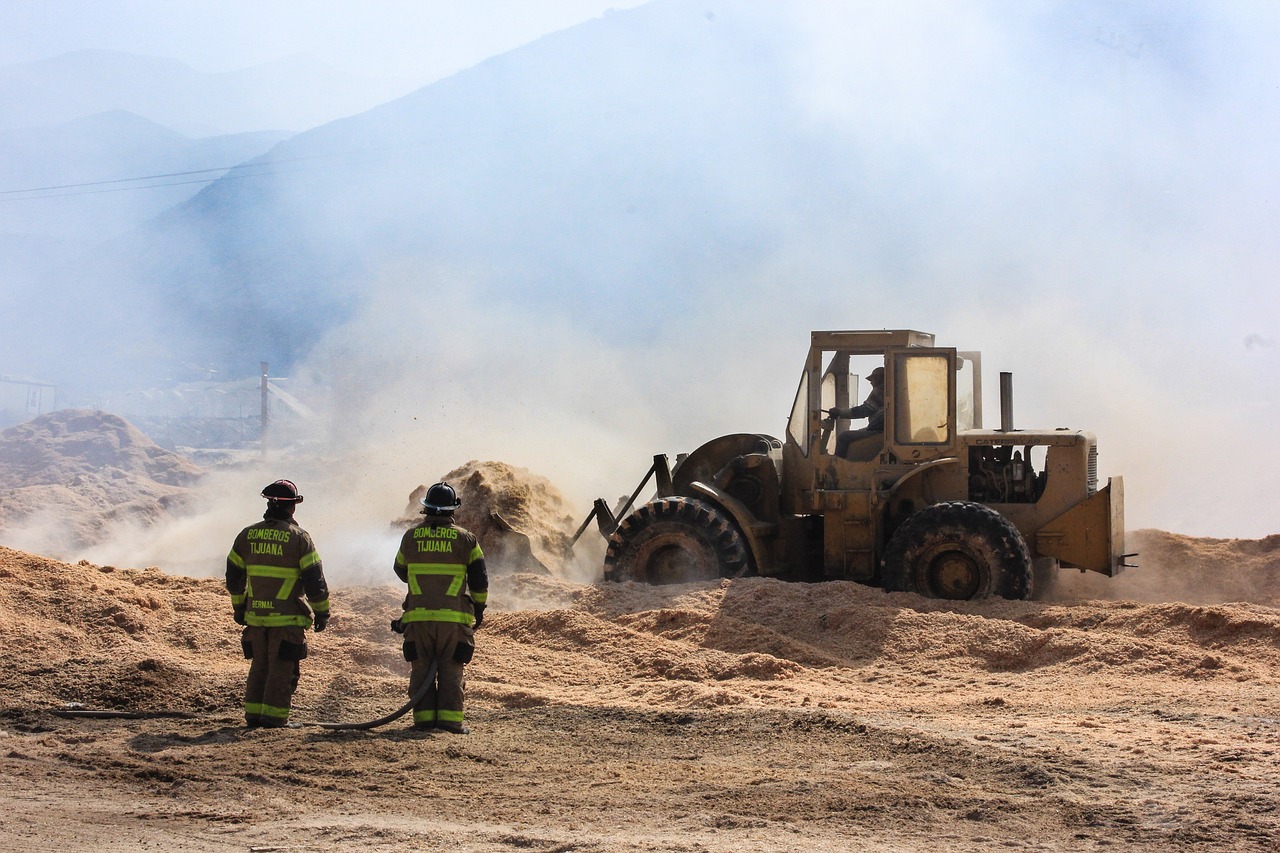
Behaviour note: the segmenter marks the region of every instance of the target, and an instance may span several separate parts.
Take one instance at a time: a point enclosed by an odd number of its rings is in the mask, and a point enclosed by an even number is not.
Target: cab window
[[[904,353],[897,356],[894,367],[894,398],[896,405],[894,416],[894,440],[898,445],[917,444],[947,444],[950,440],[948,424],[949,416],[950,370],[948,357],[941,355],[913,355]]]
[[[799,447],[806,457],[809,451],[808,433],[809,423],[808,401],[809,393],[809,381],[808,372],[804,371],[802,375],[788,424],[788,433],[791,438]]]

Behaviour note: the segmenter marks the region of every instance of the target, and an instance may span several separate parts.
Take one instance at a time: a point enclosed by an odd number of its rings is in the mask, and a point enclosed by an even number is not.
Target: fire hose
[[[376,728],[397,719],[405,714],[425,696],[434,683],[437,671],[437,664],[433,663],[427,673],[426,677],[416,693],[411,697],[405,705],[392,713],[372,721],[351,723],[327,722],[318,722],[306,724],[330,730],[364,730]]]
[[[400,718],[424,698],[434,684],[438,670],[438,664],[434,661],[429,668],[423,682],[407,703],[392,713],[371,721],[346,723],[342,722],[317,722],[301,724],[332,730],[366,730],[376,728]],[[180,712],[158,711],[130,711],[85,709],[81,706],[75,705],[53,712],[61,716],[97,718],[146,718],[168,716],[190,717],[195,715]],[[399,620],[393,620],[391,629],[399,633],[403,633],[403,627]]]
[[[302,724],[332,730],[366,730],[376,728],[396,720],[405,714],[424,697],[434,684],[438,668],[434,662],[429,669],[423,683],[407,703],[392,713],[371,721],[357,722],[315,722]],[[58,716],[77,718],[112,719],[189,718],[198,716],[190,713],[177,711],[154,711],[95,709],[84,708],[73,703],[71,706],[51,711]]]

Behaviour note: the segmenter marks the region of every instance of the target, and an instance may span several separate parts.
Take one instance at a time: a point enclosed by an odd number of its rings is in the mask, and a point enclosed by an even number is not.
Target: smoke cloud
[[[630,493],[657,452],[679,453],[725,432],[781,433],[813,328],[914,328],[937,333],[939,344],[983,351],[989,393],[998,370],[1015,372],[1015,426],[1089,429],[1099,436],[1102,476],[1125,476],[1127,524],[1197,536],[1260,537],[1273,532],[1280,454],[1265,438],[1278,415],[1277,169],[1270,154],[1280,119],[1275,88],[1280,12],[1258,4],[1068,3],[868,4],[659,1],[562,31],[371,112],[291,137],[262,158],[264,176],[222,181],[57,283],[76,294],[117,286],[129,311],[109,314],[103,347],[124,365],[111,379],[139,375],[138,346],[151,362],[212,360],[223,373],[251,374],[261,358],[282,366],[322,419],[321,441],[263,461],[248,473],[211,477],[205,514],[144,535],[128,560],[160,562],[195,537],[214,565],[233,534],[257,512],[257,489],[280,475],[300,481],[309,497],[300,517],[354,576],[382,572],[395,548],[385,529],[413,488],[470,459],[500,459],[550,478],[585,518],[592,498]],[[94,366],[43,352],[44,367],[77,379]]]

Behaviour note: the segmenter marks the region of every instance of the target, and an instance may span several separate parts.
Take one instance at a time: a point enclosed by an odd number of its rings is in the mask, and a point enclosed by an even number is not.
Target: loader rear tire
[[[894,533],[885,551],[883,579],[885,590],[914,592],[929,598],[960,600],[999,596],[1011,599],[1028,599],[1032,591],[1032,562],[1026,542],[1015,526],[1004,516],[983,504],[957,501],[932,505],[913,514]]]
[[[721,510],[704,501],[683,497],[670,497],[649,502],[625,518],[609,538],[605,559],[604,576],[607,581],[632,581],[651,584],[688,583],[744,574],[751,564],[744,537],[732,520]]]

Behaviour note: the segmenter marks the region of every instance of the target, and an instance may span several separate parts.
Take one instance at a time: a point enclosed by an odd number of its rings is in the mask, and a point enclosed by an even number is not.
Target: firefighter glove
[[[245,617],[246,607],[243,605],[233,607],[233,619],[236,624],[242,626],[246,625],[246,621]]]
[[[849,410],[835,407],[829,409],[827,413],[829,418],[842,418],[849,417]]]
[[[314,622],[313,627],[316,632],[321,632],[326,629],[329,618],[329,613],[316,613],[314,616]]]
[[[486,605],[476,603],[478,604],[474,604],[475,620],[473,627],[477,629],[481,627],[483,620]]]
[[[401,619],[395,619],[390,622],[390,627],[392,631],[399,634],[403,634],[405,630],[405,627]]]

